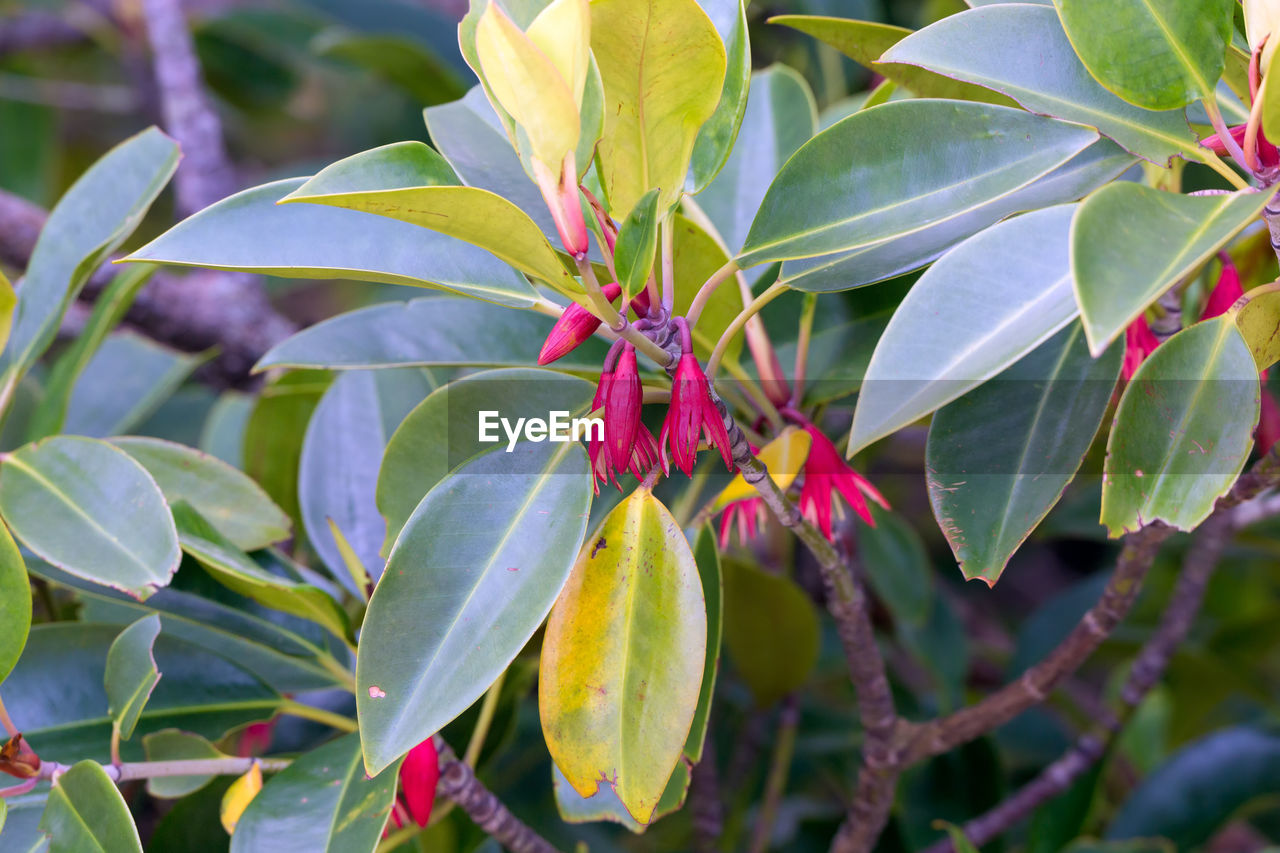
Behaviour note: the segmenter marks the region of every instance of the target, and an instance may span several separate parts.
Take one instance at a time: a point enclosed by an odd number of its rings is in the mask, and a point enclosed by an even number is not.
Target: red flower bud
[[[1126,330],[1126,348],[1123,361],[1122,376],[1125,381],[1129,380],[1150,353],[1159,345],[1159,341],[1151,331],[1144,316],[1139,316]]]
[[[603,380],[601,386],[604,390],[605,432],[605,443],[612,467],[616,470],[622,469],[630,459],[640,425],[642,390],[634,346],[628,343],[624,345],[606,389]]]
[[[567,354],[591,337],[603,322],[583,306],[574,303],[567,307],[548,334],[538,358],[538,365],[545,365],[553,362]],[[621,289],[617,283],[610,283],[602,288],[603,295],[611,302],[619,296]]]
[[[399,778],[401,789],[401,800],[411,819],[420,827],[426,827],[430,818],[434,801],[439,774],[438,755],[433,739],[429,737],[409,751],[401,765],[399,772]]]
[[[1206,303],[1201,319],[1210,319],[1224,314],[1243,294],[1238,271],[1231,259],[1225,253],[1221,255],[1222,267],[1218,280]]]

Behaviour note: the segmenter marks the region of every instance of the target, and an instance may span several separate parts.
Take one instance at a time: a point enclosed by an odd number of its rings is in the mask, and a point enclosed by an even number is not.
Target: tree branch
[[[439,791],[455,803],[470,816],[477,826],[512,853],[557,853],[556,848],[517,818],[475,776],[471,767],[458,759],[451,747],[437,734],[435,743],[439,757],[440,776]]]

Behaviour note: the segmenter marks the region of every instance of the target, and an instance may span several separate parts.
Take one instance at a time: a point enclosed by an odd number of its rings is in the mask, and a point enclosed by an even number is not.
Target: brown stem
[[[557,853],[557,849],[511,813],[502,802],[476,778],[471,767],[459,760],[453,751],[438,734],[435,741],[439,757],[440,776],[439,791],[469,815],[479,828],[512,853]]]

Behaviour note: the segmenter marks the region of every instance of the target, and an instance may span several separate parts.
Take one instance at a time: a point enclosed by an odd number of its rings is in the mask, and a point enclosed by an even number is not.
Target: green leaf
[[[144,708],[161,677],[153,655],[153,647],[161,628],[159,614],[151,614],[125,628],[112,643],[107,654],[104,681],[108,699],[108,711],[122,740],[130,739]]]
[[[290,520],[251,478],[217,458],[177,443],[149,437],[119,437],[110,442],[127,453],[149,472],[170,504],[184,500],[238,548],[246,551],[259,549],[288,538],[290,534]]]
[[[602,781],[613,788],[634,821],[649,824],[687,742],[705,670],[706,614],[695,558],[675,519],[648,490],[640,488],[611,512],[585,545],[547,623],[542,649],[539,701],[544,736],[555,763],[580,797],[594,796]]]
[[[592,5],[591,47],[600,70],[605,92],[604,129],[597,150],[597,168],[614,219],[623,220],[650,189],[660,189],[659,212],[666,213],[682,192],[698,132],[717,110],[726,74],[726,49],[714,25],[695,0],[595,0]]]
[[[222,585],[268,607],[312,621],[324,627],[341,639],[347,637],[350,630],[346,612],[327,592],[312,585],[296,582],[274,574],[261,567],[224,537],[189,504],[179,500],[172,506],[182,550],[192,557]]]
[[[147,762],[223,758],[228,757],[206,739],[198,735],[174,729],[166,729],[146,735],[142,740]],[[180,799],[203,787],[215,777],[209,775],[155,777],[147,780],[146,787],[151,796],[166,799]]]
[[[32,618],[32,596],[26,567],[21,554],[4,524],[0,523],[0,684],[4,681],[19,659],[27,640]]]
[[[369,371],[350,371],[340,374],[326,392],[309,421],[302,449],[298,484],[302,515],[309,539],[332,574],[360,598],[366,590],[355,585],[328,524],[336,524],[359,559],[376,580],[382,573],[382,560],[379,554],[387,526],[379,513],[375,495],[379,469],[389,439],[406,415],[426,397],[433,387],[425,371],[417,369]],[[461,422],[454,420],[449,426],[458,426]]]
[[[47,836],[49,853],[142,853],[142,846],[131,814],[119,790],[96,761],[85,760],[78,763],[61,776],[50,792],[47,807],[40,821],[40,829]]]
[[[371,213],[425,228],[481,247],[504,262],[559,289],[571,292],[580,289],[534,222],[513,203],[487,190],[459,185],[450,165],[423,143],[400,143],[363,152],[336,162],[279,200],[278,204],[303,203],[323,205]]]
[[[1075,201],[1120,175],[1137,160],[1108,139],[1100,139],[1062,166],[1020,189],[994,197],[985,203],[925,227],[908,239],[889,241],[851,252],[785,261],[778,280],[795,289],[819,292],[838,291],[875,283],[907,273],[934,260],[954,244],[977,233],[1014,213]]]
[[[111,331],[117,326],[141,289],[150,279],[156,268],[150,265],[142,265],[119,272],[95,302],[93,311],[84,329],[67,350],[57,360],[44,384],[44,395],[27,429],[28,440],[36,440],[53,435],[63,430],[74,387]],[[112,392],[117,391],[118,385],[112,382]]]
[[[110,335],[87,363],[72,389],[61,432],[100,438],[127,432],[145,421],[180,387],[197,367],[214,354],[212,350],[199,354],[181,353],[127,330]]]
[[[913,65],[1002,92],[1034,112],[1095,127],[1133,153],[1165,166],[1173,155],[1198,148],[1181,108],[1156,112],[1129,104],[1098,84],[1079,61],[1053,8],[1028,4],[1006,4],[972,10],[943,19],[898,43],[884,55],[885,61]]]
[[[463,88],[458,74],[418,40],[401,35],[356,33],[339,26],[323,30],[311,42],[310,47],[318,56],[361,67],[403,90],[419,103],[431,103],[461,96]]]
[[[272,348],[254,368],[259,371],[274,367],[325,367],[337,369],[412,366],[525,366],[535,363],[538,351],[555,320],[533,312],[508,310],[451,297],[430,297],[402,303],[387,303],[344,313],[304,330]],[[556,369],[597,372],[608,345],[594,338],[555,363]]]
[[[687,313],[697,293],[705,282],[728,261],[728,255],[718,242],[696,223],[680,214],[671,216],[670,226],[673,232],[675,280],[675,314]],[[709,357],[719,338],[743,308],[743,301],[739,289],[731,284],[726,284],[715,292],[708,301],[692,333],[695,354],[703,358]],[[736,360],[743,347],[743,336],[737,336],[729,344],[725,352],[725,359]]]
[[[742,247],[753,217],[765,195],[770,180],[792,154],[817,131],[816,105],[808,85],[798,73],[782,65],[775,65],[754,74],[736,144],[716,179],[699,194],[697,202],[714,224],[731,252]]]
[[[698,0],[719,34],[726,51],[726,72],[723,86],[715,112],[703,125],[694,143],[686,189],[691,193],[699,193],[714,180],[733,150],[747,102],[752,70],[752,61],[745,0]]]
[[[887,511],[872,503],[868,506],[876,524],[859,530],[860,562],[865,569],[872,588],[896,619],[916,627],[922,627],[929,614],[934,594],[933,570],[924,544],[916,530],[901,515]]]
[[[34,626],[23,656],[5,684],[4,699],[9,712],[42,759],[67,763],[86,758],[107,762],[111,727],[104,678],[108,649],[120,631],[119,626],[72,622],[60,622]],[[154,645],[157,668],[164,673],[139,719],[136,732],[141,735],[167,728],[180,728],[214,739],[243,724],[270,719],[282,697],[248,672],[224,658],[162,633]],[[142,759],[144,751],[136,738],[121,747],[125,761]]]
[[[273,501],[293,520],[295,532],[303,529],[297,490],[301,451],[306,425],[329,383],[330,375],[324,371],[302,370],[284,374],[272,380],[262,389],[244,428],[242,453],[245,472],[259,483]]]
[[[1076,314],[1068,257],[1068,234],[1075,206],[1059,206],[1038,211],[998,224],[961,243],[926,271],[902,301],[877,344],[861,387],[848,448],[850,455],[941,407],[1005,369],[1070,322]]]
[[[1123,346],[1112,346],[1097,360],[1090,358],[1081,327],[1073,323],[991,380],[940,410],[934,417],[929,434],[926,459],[929,494],[934,513],[966,579],[980,578],[993,586],[1013,554],[1058,501],[1078,469],[1105,414],[1122,363]]]
[[[14,450],[0,465],[0,513],[18,539],[39,556],[73,574],[126,592],[141,600],[168,583],[179,562],[177,535],[162,493],[146,470],[122,451],[96,439],[58,436]]]
[[[545,617],[566,579],[584,532],[592,492],[586,454],[579,444],[519,444],[512,453],[487,453],[463,465],[439,482],[423,499],[405,525],[388,558],[387,568],[370,601],[357,657],[357,703],[366,767],[376,775],[479,698],[524,646]]]
[[[1080,207],[1071,230],[1071,265],[1075,291],[1091,352],[1097,356],[1135,320],[1156,299],[1211,258],[1229,240],[1258,217],[1267,202],[1266,193],[1242,192],[1219,196],[1195,197],[1161,191],[1134,183],[1122,182],[1107,186],[1090,196]]]
[[[989,103],[1012,107],[1017,105],[1009,98],[982,86],[959,81],[910,64],[899,64],[880,60],[894,45],[912,34],[912,30],[884,23],[808,15],[782,15],[768,18],[769,23],[787,26],[808,34],[828,44],[860,64],[896,83],[919,97],[942,98]]]
[[[724,594],[723,573],[715,536],[708,524],[698,532],[693,551],[703,593],[707,623],[706,636],[706,650],[701,688],[697,707],[684,750],[685,757],[694,765],[702,760],[704,743],[706,738],[719,663],[724,625]]]
[[[735,669],[746,683],[760,708],[770,707],[806,683],[817,662],[820,643],[819,622],[812,603],[795,582],[786,576],[766,572],[754,565],[735,559],[724,559],[723,564],[725,617],[723,642]]]
[[[1217,498],[1230,488],[1247,460],[1259,414],[1260,393],[1254,359],[1230,318],[1226,315],[1188,327],[1162,344],[1143,363],[1124,391],[1108,441],[1104,474],[1101,520],[1113,538],[1159,519],[1181,530],[1191,530],[1209,515]]]
[[[256,853],[267,850],[283,853],[336,853],[348,851],[371,851],[376,847],[394,801],[396,792],[396,774],[393,769],[383,772],[373,779],[367,778],[361,758],[359,734],[350,734],[308,752],[270,780],[244,811],[232,837],[231,853]]]
[[[909,100],[888,103],[853,115],[816,135],[796,152],[774,179],[752,224],[743,250],[736,259],[740,266],[847,251],[912,236],[937,221],[961,215],[1025,185],[1059,167],[1098,138],[1092,130],[1002,107],[957,101]]]
[[[569,782],[558,766],[552,763],[552,783],[557,809],[562,820],[568,823],[584,823],[606,821],[617,823],[634,833],[641,834],[647,829],[647,825],[636,821],[629,813],[611,785],[600,785],[595,793],[587,797],[581,796]],[[677,762],[677,768],[683,765]]]
[[[1233,0],[1054,0],[1064,28],[1082,62],[1098,82],[1130,103],[1153,110],[1178,109],[1204,95],[1211,96],[1224,68],[1232,17]]]
[[[618,234],[614,257],[618,281],[622,285],[624,294],[635,294],[644,287],[653,268],[658,236],[658,213],[659,191],[654,189],[645,194],[622,223]]]
[[[1243,304],[1234,306],[1230,313],[1239,331],[1252,353],[1259,372],[1266,370],[1280,360],[1280,343],[1274,331],[1280,326],[1280,283],[1273,282],[1252,288],[1247,292]]]
[[[7,382],[17,381],[51,342],[66,310],[95,269],[129,236],[176,169],[179,156],[177,143],[153,127],[115,146],[76,181],[50,213],[33,251],[20,290],[11,333],[2,361]]]
[[[349,279],[441,289],[513,307],[525,307],[534,301],[535,293],[525,278],[487,252],[451,237],[388,218],[367,216],[355,211],[317,205],[280,205],[276,203],[307,183],[307,178],[292,178],[247,189],[205,208],[133,253],[127,260],[260,273],[287,278],[320,279]]]
[[[386,518],[386,537],[379,552],[387,554],[407,521],[422,500],[451,470],[485,452],[504,452],[508,439],[499,428],[500,442],[490,443],[479,441],[479,412],[491,410],[501,401],[501,416],[512,422],[522,418],[545,417],[552,411],[568,412],[570,418],[584,416],[590,411],[595,389],[594,383],[546,370],[525,368],[478,372],[438,388],[402,420],[382,454],[376,489],[377,510]]]

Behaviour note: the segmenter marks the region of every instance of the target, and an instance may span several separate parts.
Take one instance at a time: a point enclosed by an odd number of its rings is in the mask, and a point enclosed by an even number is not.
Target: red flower
[[[726,547],[736,523],[739,537],[744,542],[756,536],[759,525],[763,518],[765,506],[762,497],[756,496],[731,502],[725,507],[722,515],[719,533],[719,544],[721,549]]]
[[[1264,167],[1274,167],[1280,164],[1280,150],[1267,139],[1261,127],[1258,128],[1257,151],[1259,164]],[[1220,156],[1226,155],[1229,151],[1217,132],[1200,141],[1201,145],[1213,151]],[[1238,145],[1243,145],[1247,125],[1241,124],[1228,129],[1230,134]]]
[[[1255,436],[1259,452],[1265,454],[1280,440],[1280,406],[1268,388],[1264,385],[1262,389],[1260,419],[1255,432]]]
[[[434,802],[439,774],[438,754],[433,739],[429,737],[417,746],[410,750],[402,763],[399,772],[400,790],[400,800],[407,811],[410,818],[420,827],[425,827],[429,820]]]
[[[729,450],[729,440],[723,419],[711,396],[710,385],[696,357],[688,350],[692,348],[686,344],[686,350],[680,359],[673,378],[670,405],[659,437],[664,465],[671,459],[687,475],[691,474],[701,437],[705,436],[708,445],[718,449],[727,467],[732,471],[734,466]]]
[[[804,427],[810,434],[812,441],[803,469],[804,480],[800,497],[800,509],[807,520],[816,525],[829,540],[832,536],[832,516],[834,495],[838,492],[863,521],[874,527],[874,521],[864,499],[864,495],[886,509],[890,506],[871,483],[851,468],[829,438],[811,423]]]
[[[592,336],[603,322],[583,306],[575,303],[566,308],[549,333],[538,357],[538,365],[545,365],[555,361],[572,351]],[[629,303],[638,318],[648,313],[649,302],[647,290],[642,290]],[[602,288],[603,295],[611,302],[618,298],[622,290],[618,283],[609,283]]]
[[[621,469],[630,459],[639,429],[642,400],[642,390],[634,346],[626,342],[622,348],[607,384],[603,375],[600,387],[603,391],[605,444],[612,468]]]
[[[1130,379],[1149,354],[1159,345],[1159,341],[1151,331],[1144,316],[1139,316],[1126,330],[1126,348],[1123,362],[1122,375],[1125,381]]]
[[[1238,272],[1230,257],[1224,253],[1220,255],[1222,263],[1222,268],[1217,282],[1206,303],[1201,319],[1210,319],[1224,314],[1243,294],[1242,288]]]

